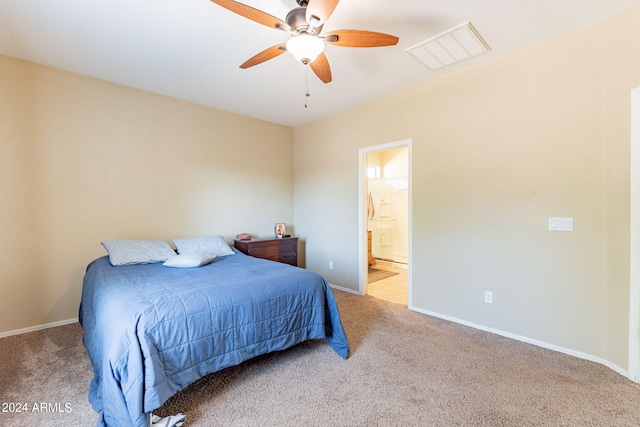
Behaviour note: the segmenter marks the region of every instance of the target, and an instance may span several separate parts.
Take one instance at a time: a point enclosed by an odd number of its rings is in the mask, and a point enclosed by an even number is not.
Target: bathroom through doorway
[[[361,294],[366,294],[389,301],[409,306],[410,268],[410,141],[402,141],[361,150],[362,173],[361,177],[362,209],[363,217],[361,221],[364,236],[362,242],[366,272],[361,276]]]

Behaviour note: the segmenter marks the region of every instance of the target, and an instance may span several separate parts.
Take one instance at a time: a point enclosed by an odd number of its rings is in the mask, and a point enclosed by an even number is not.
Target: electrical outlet
[[[484,300],[485,303],[492,304],[493,300],[493,293],[489,291],[485,291]]]
[[[331,271],[334,267],[333,261],[329,261],[329,269],[331,269]]]

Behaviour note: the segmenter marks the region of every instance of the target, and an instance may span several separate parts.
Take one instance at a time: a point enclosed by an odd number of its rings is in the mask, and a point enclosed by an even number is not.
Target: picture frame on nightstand
[[[282,238],[285,237],[286,233],[286,224],[284,223],[276,223],[274,227],[275,236],[278,238]]]

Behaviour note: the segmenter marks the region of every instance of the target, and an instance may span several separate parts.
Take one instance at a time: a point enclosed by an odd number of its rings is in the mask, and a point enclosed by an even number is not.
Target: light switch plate
[[[549,231],[562,231],[571,232],[574,230],[573,225],[573,218],[569,217],[549,217]]]

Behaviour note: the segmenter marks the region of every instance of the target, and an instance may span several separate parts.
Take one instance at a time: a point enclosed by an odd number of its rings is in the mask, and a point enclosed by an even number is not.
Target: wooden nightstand
[[[246,240],[234,240],[235,247],[240,251],[246,254],[254,257],[261,258],[297,266],[297,255],[298,237],[290,237],[288,238],[266,238]]]

